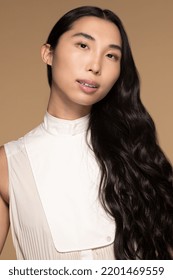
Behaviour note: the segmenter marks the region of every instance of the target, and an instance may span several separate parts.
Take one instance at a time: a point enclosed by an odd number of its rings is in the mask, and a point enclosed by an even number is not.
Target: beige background
[[[133,0],[90,1],[74,0],[68,1],[48,0],[0,0],[0,145],[11,140],[18,138],[37,125],[41,121],[45,111],[49,93],[46,77],[46,70],[40,58],[40,48],[46,39],[50,30],[59,17],[67,11],[78,6],[85,5],[96,5],[105,8],[111,9],[118,14],[123,21],[130,40],[135,60],[141,76],[142,84],[142,100],[155,121],[161,146],[173,163],[173,132],[172,128],[173,112],[172,108],[173,102],[173,35],[172,31],[173,23],[173,0],[147,0],[143,1]],[[11,240],[11,236],[9,236],[0,259],[14,259],[15,255]]]

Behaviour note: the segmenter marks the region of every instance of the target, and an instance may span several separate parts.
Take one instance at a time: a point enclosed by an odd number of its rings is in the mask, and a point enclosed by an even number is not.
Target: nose
[[[89,71],[93,73],[95,75],[101,75],[101,60],[99,58],[95,57],[91,59],[87,66],[87,71]]]

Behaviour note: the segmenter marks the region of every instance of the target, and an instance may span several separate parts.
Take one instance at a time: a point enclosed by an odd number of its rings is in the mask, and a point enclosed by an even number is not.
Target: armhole
[[[8,161],[5,146],[1,146],[0,149],[0,193],[2,197],[5,202],[9,203],[9,174]]]

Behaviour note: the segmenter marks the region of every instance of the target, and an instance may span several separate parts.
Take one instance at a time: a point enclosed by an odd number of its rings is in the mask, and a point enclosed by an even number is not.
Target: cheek
[[[71,51],[66,47],[61,46],[63,45],[59,45],[58,48],[57,48],[53,58],[53,65],[51,65],[55,67],[56,68],[60,68],[58,67],[63,68],[61,67],[66,68],[66,66],[67,64],[69,68],[70,62],[72,59]]]
[[[113,69],[109,70],[109,74],[107,74],[107,85],[110,90],[114,84],[115,84],[118,79],[120,75],[120,65],[115,68],[117,69]]]
[[[104,80],[104,85],[102,93],[100,96],[101,98],[99,99],[102,99],[107,95],[118,79],[120,74],[120,67],[116,69],[116,72],[115,69],[111,70],[109,68],[109,75],[106,76],[106,74]],[[110,74],[111,72],[111,76]]]
[[[54,78],[59,80],[63,79],[69,75],[70,67],[69,69],[68,59],[62,55],[63,56],[58,56],[53,60],[52,67],[52,74],[54,77]]]

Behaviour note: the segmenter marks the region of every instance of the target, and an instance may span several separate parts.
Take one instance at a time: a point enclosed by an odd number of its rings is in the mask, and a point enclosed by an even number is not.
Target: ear
[[[51,48],[52,47],[48,44],[44,44],[41,48],[41,56],[44,63],[46,63],[46,64],[51,66],[52,65],[53,51]]]

